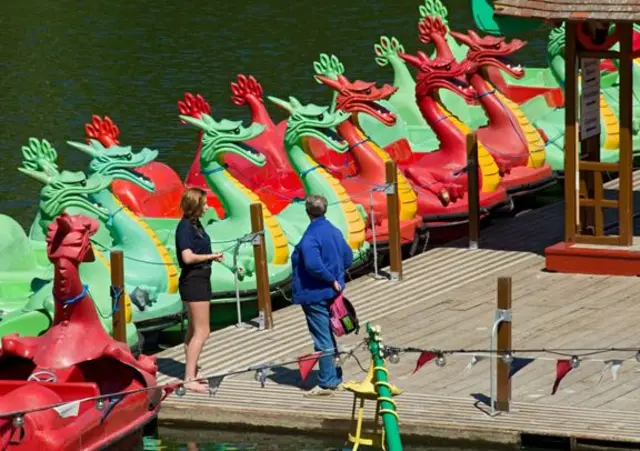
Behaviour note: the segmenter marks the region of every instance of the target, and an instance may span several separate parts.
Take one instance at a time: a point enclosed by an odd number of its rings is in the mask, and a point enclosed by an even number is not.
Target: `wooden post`
[[[619,71],[619,112],[620,122],[619,187],[619,245],[631,246],[633,240],[633,169],[632,128],[633,110],[632,101],[633,97],[632,40],[632,23],[616,22],[615,27],[619,34],[620,50]]]
[[[117,305],[117,309],[112,307],[113,311],[112,320],[113,338],[118,341],[125,343],[127,342],[126,333],[126,317],[125,304],[124,281],[124,263],[122,250],[113,250],[110,254],[111,280],[111,297]],[[117,300],[113,298],[117,296]]]
[[[578,216],[578,191],[577,187],[578,151],[578,129],[577,125],[578,95],[577,83],[578,73],[578,60],[576,51],[577,41],[576,22],[566,21],[565,68],[565,145],[564,162],[565,176],[564,180],[565,196],[565,221],[564,242],[571,242],[575,238],[579,221]]]
[[[478,161],[478,143],[475,131],[466,135],[468,177],[468,194],[469,234],[469,248],[473,249],[477,249],[479,245],[480,227],[480,201],[479,184]]]
[[[273,325],[271,299],[270,295],[268,270],[266,258],[266,249],[265,238],[263,234],[264,229],[262,207],[262,203],[251,203],[250,208],[252,233],[261,233],[258,240],[255,241],[253,247],[256,271],[259,319],[260,329],[272,329]]]
[[[510,376],[511,365],[505,362],[500,358],[496,358],[497,370],[497,384],[496,411],[508,412],[511,398],[511,385]],[[498,280],[498,287],[497,308],[500,310],[511,311],[512,305],[512,281],[511,277],[500,277]],[[504,353],[512,350],[512,324],[510,319],[507,321],[503,321],[498,325],[497,336],[497,355],[500,356]]]
[[[397,179],[397,169],[395,161],[390,160],[385,162],[386,183],[392,186],[393,190],[387,193],[387,207],[388,217],[389,239],[390,263],[390,274],[391,280],[399,280],[403,279],[402,266],[400,228],[400,210]]]

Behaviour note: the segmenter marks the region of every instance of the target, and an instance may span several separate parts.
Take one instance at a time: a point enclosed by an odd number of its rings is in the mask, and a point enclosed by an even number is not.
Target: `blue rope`
[[[299,176],[302,177],[303,177],[309,173],[321,167],[320,165],[316,165],[301,172]]]
[[[114,226],[113,225],[115,215],[125,208],[126,207],[122,206],[113,213],[110,213],[107,219],[106,223],[108,227]]]
[[[110,288],[110,293],[112,297],[112,307],[113,305],[112,311],[110,316],[112,316],[117,312],[119,311],[118,300],[120,297],[124,292],[124,287],[119,290],[116,290],[116,287],[112,285]]]
[[[83,285],[83,289],[81,293],[75,297],[71,299],[65,301],[61,301],[64,306],[69,305],[77,302],[84,298],[87,295],[88,291],[88,285]]]
[[[367,135],[366,138],[362,140],[355,143],[348,148],[346,153],[345,154],[344,166],[346,169],[349,165],[349,156],[348,152],[352,150],[360,145],[365,143],[371,141],[371,138]]]
[[[495,93],[495,89],[493,90],[492,90],[485,92],[481,94],[476,95],[476,99],[480,99],[481,98]]]
[[[368,135],[366,138],[362,140],[355,143],[348,148],[347,151],[351,151],[352,150],[356,147],[369,141],[371,141],[371,139]]]
[[[212,169],[201,170],[200,173],[203,175],[208,175],[223,171],[223,170],[227,169],[227,165],[225,164],[221,165]]]

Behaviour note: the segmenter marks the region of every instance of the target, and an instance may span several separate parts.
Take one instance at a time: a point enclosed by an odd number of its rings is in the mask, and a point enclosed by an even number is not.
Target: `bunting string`
[[[313,362],[308,372],[322,356],[333,356],[335,365],[340,365],[352,357],[357,358],[354,354],[361,346],[365,345],[367,341],[362,341],[351,347],[339,347],[313,353],[290,360],[253,365],[247,368],[228,371],[181,381],[177,381],[151,386],[105,394],[30,408],[0,413],[0,418],[13,418],[14,425],[22,424],[24,415],[32,413],[51,409],[56,411],[63,418],[77,416],[80,410],[80,404],[90,402],[95,403],[95,409],[104,410],[107,403],[113,404],[113,399],[117,400],[133,394],[162,390],[164,394],[161,401],[174,392],[179,396],[183,396],[186,392],[183,385],[190,382],[203,382],[209,385],[209,396],[214,396],[226,377],[255,372],[255,378],[264,389],[268,376],[269,370],[279,367],[289,366],[293,364],[308,366],[308,362]]]
[[[617,380],[620,369],[624,362],[634,360],[640,363],[640,348],[622,347],[594,348],[545,348],[500,350],[482,349],[451,349],[447,350],[423,349],[412,347],[399,347],[385,345],[382,351],[383,357],[387,358],[390,363],[399,363],[401,353],[418,353],[415,368],[410,374],[414,374],[429,362],[434,361],[437,367],[444,367],[446,363],[446,356],[467,356],[471,355],[471,359],[463,371],[463,374],[467,374],[482,360],[500,360],[510,366],[509,379],[522,369],[535,361],[552,361],[556,363],[555,380],[550,394],[556,394],[563,379],[572,371],[580,367],[581,361],[598,362],[604,365],[596,386],[600,384],[607,373],[611,373],[613,380]],[[593,357],[610,353],[633,353],[629,357],[618,359],[606,359]],[[544,354],[565,357],[560,359],[546,356]]]

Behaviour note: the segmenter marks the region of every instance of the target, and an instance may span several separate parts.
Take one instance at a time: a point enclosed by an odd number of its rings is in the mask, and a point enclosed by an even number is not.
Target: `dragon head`
[[[394,125],[396,121],[396,115],[375,102],[387,99],[399,89],[388,84],[378,87],[375,83],[358,80],[351,82],[343,75],[344,67],[335,55],[321,54],[319,61],[314,62],[314,68],[316,72],[315,79],[322,84],[336,91],[336,109],[352,114],[357,113],[363,113],[368,114],[388,126]]]
[[[247,127],[242,126],[242,121],[231,121],[224,119],[218,122],[206,113],[201,113],[199,118],[183,115],[179,116],[181,120],[195,126],[203,131],[201,155],[201,161],[203,166],[212,162],[223,163],[223,155],[228,153],[240,156],[259,167],[265,166],[266,161],[265,156],[244,142],[255,138],[264,131],[264,126],[255,122]]]
[[[474,63],[466,59],[461,62],[456,62],[453,57],[438,57],[432,60],[423,52],[420,52],[415,56],[403,53],[399,53],[400,57],[408,63],[420,69],[416,79],[416,93],[417,97],[423,97],[428,95],[439,88],[447,89],[459,94],[469,102],[473,102],[476,94],[475,90],[465,81],[465,74],[473,70]]]
[[[95,219],[80,215],[69,215],[63,212],[53,220],[48,227],[48,231],[46,237],[48,259],[54,263],[60,259],[71,260],[76,266],[83,262],[89,262],[94,261],[95,257],[91,246],[90,239],[98,230],[99,224]]]
[[[57,153],[46,140],[39,140],[31,138],[28,146],[23,146],[22,150],[23,156],[23,166],[19,168],[21,172],[44,184],[40,197],[40,212],[44,221],[50,221],[63,212],[66,208],[75,207],[95,214],[100,219],[105,221],[110,213],[104,208],[90,201],[88,196],[102,190],[107,189],[112,182],[111,178],[96,174],[88,178],[83,172],[58,171],[56,163]]]
[[[303,105],[294,97],[289,97],[289,102],[269,95],[268,99],[275,104],[285,110],[290,114],[287,124],[285,135],[286,148],[288,148],[292,145],[299,142],[301,138],[310,137],[317,139],[323,143],[329,148],[339,153],[345,153],[348,149],[348,143],[332,129],[349,118],[351,114],[341,111],[330,112],[329,107],[310,104]]]
[[[145,148],[138,152],[132,152],[131,147],[122,147],[116,144],[112,144],[107,147],[102,142],[91,139],[88,144],[68,141],[69,145],[83,152],[91,157],[91,160],[88,171],[88,175],[98,174],[115,179],[128,181],[137,185],[148,191],[154,191],[155,186],[152,180],[134,169],[145,165],[156,159],[158,155],[158,151]]]
[[[476,62],[478,70],[484,66],[492,66],[507,72],[511,76],[515,78],[522,78],[524,75],[524,70],[521,65],[515,65],[506,57],[522,49],[527,43],[518,39],[514,39],[507,43],[504,37],[487,36],[481,37],[471,29],[467,34],[450,31],[450,34],[460,43],[467,45],[469,48],[467,55],[467,59]]]

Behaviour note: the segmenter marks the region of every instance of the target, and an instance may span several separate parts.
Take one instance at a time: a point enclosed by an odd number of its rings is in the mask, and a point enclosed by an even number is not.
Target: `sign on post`
[[[600,134],[600,80],[601,76],[600,67],[600,62],[598,59],[586,58],[581,60],[581,97],[580,120],[580,140],[583,141],[589,138]]]

